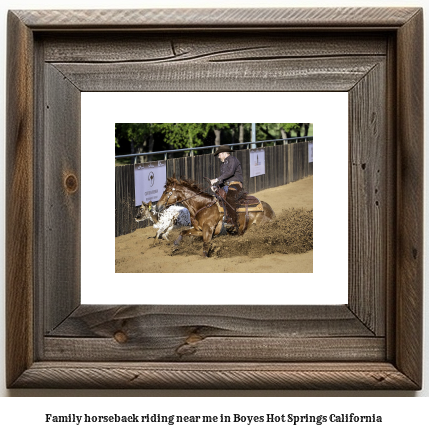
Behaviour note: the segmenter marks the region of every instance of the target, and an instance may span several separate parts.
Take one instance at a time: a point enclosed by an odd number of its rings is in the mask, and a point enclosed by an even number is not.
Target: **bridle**
[[[167,197],[165,201],[165,205],[168,205],[169,206],[174,204],[178,202],[179,201],[173,202],[175,203],[168,204],[168,202],[170,198],[173,193],[174,190],[175,192],[175,188],[173,187],[169,192]],[[176,193],[176,197],[177,199],[177,195]]]

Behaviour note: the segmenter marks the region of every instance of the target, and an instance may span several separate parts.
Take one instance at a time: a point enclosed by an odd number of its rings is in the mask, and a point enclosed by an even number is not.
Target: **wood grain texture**
[[[148,91],[246,91],[250,90],[269,91],[348,91],[374,68],[383,59],[376,57],[350,57],[334,58],[308,58],[279,60],[275,59],[264,59],[239,62],[213,62],[143,63],[136,62],[123,64],[87,63],[54,63],[55,67],[60,71],[78,88],[86,92],[109,91],[133,91],[137,92]]]
[[[297,336],[300,329],[305,329],[308,336],[320,336],[324,335],[333,337],[346,336],[373,336],[373,333],[362,324],[346,305],[320,306],[307,305],[303,306],[227,306],[217,305],[201,306],[183,305],[179,306],[157,305],[106,306],[102,305],[81,305],[59,326],[50,332],[48,336],[91,337],[102,337],[111,338],[117,330],[129,328],[131,334],[136,330],[140,330],[135,337],[142,335],[146,329],[160,329],[181,326],[186,329],[188,324],[192,327],[190,334],[198,328],[200,334],[204,336],[204,331],[211,335],[217,330],[223,331],[216,333],[225,336],[277,336]],[[318,331],[323,323],[327,324],[323,332]],[[289,322],[289,326],[284,325]]]
[[[77,33],[66,38],[56,37],[51,39],[50,34],[44,35],[45,61],[52,63],[59,61],[73,63],[112,63],[135,62],[148,63],[207,62],[225,62],[248,61],[258,59],[316,58],[350,56],[368,56],[385,55],[387,50],[385,37],[376,34],[362,35],[357,41],[355,35],[344,32],[339,39],[330,33],[319,33],[315,39],[314,35],[302,34],[290,34],[272,32],[263,34],[243,31],[239,33],[199,34],[197,39],[194,34],[178,33],[157,34],[97,33],[88,36]],[[106,54],[106,40],[109,40],[109,50]]]
[[[197,334],[202,338],[213,335],[225,337],[229,336],[240,337],[295,337],[299,336],[310,337],[373,337],[373,333],[361,323],[347,307],[342,305],[334,306],[191,306],[155,306],[105,306],[101,305],[91,306],[82,305],[76,310],[59,326],[50,332],[48,336],[77,337],[112,338],[117,331],[122,331],[126,337],[135,340],[153,334],[165,337],[175,330],[186,337],[192,334]]]
[[[385,105],[387,93],[385,81],[386,66],[383,62],[376,65],[349,93],[349,117],[350,121],[349,138],[349,288],[349,306],[364,324],[378,335],[385,335],[386,275],[387,266],[386,261],[387,240],[386,225],[389,200],[386,195],[386,186],[389,168],[387,166],[386,122]]]
[[[8,387],[302,389],[417,389],[421,387],[422,306],[422,128],[422,10],[414,8],[372,8],[231,10],[53,11],[18,11],[9,15],[7,178],[8,207],[7,216],[7,315]],[[350,96],[351,225],[352,238],[350,304],[346,307],[290,308],[246,307],[197,308],[138,306],[98,308],[78,305],[80,288],[78,284],[79,196],[79,93],[85,90],[168,90],[187,90],[347,90]],[[311,37],[321,46],[321,36],[327,41],[337,39],[319,53],[310,47]],[[293,171],[301,171],[286,152],[282,161]],[[58,226],[57,218],[63,220],[64,231],[55,226],[56,237],[49,238],[49,225]],[[126,44],[118,38],[119,31],[132,41],[128,51],[119,52]],[[349,50],[351,32],[365,42]],[[25,162],[36,156],[35,169],[48,172],[40,177]],[[39,111],[49,102],[58,112]],[[91,40],[87,54],[83,55],[83,41]],[[96,32],[108,36],[104,48]],[[388,222],[386,215],[397,210],[397,218]],[[249,33],[255,34],[247,45],[244,39]],[[304,42],[302,55],[298,49],[298,41]],[[141,46],[142,41],[149,42],[147,52]],[[34,141],[44,150],[34,151]],[[292,35],[298,39],[287,48]],[[62,251],[62,243],[72,244]]]
[[[126,365],[119,363],[66,363],[45,362],[37,363],[18,380],[13,387],[50,388],[64,388],[121,389],[241,389],[249,390],[262,389],[318,390],[325,389],[352,390],[364,389],[375,390],[404,389],[416,389],[416,385],[390,363],[297,363],[265,364],[261,363],[195,364],[191,363],[179,364],[173,366],[169,363],[130,363]]]
[[[34,87],[32,71],[33,54],[31,33],[14,15],[8,13],[7,74],[7,93],[8,109],[6,113],[7,130],[6,135],[6,262],[6,357],[7,361],[6,382],[9,384],[31,365],[33,352],[33,242],[33,195],[34,191],[33,176],[33,91]]]
[[[230,30],[236,27],[240,29],[251,28],[279,28],[283,29],[306,28],[314,29],[339,27],[352,28],[394,28],[402,25],[414,16],[417,12],[417,8],[342,8],[325,8],[245,9],[232,8],[226,9],[150,9],[128,10],[48,10],[14,11],[21,20],[30,28],[39,30],[48,29],[125,29],[154,30],[158,28],[164,29],[174,28],[179,29],[188,28],[217,29],[225,27]]]
[[[247,337],[243,336],[233,337],[226,337],[215,333],[213,337],[201,338],[197,332],[180,336],[180,329],[172,326],[167,337],[156,336],[157,332],[153,329],[149,329],[143,337],[125,339],[120,330],[111,339],[61,338],[45,338],[45,361],[80,361],[84,362],[110,361],[114,362],[121,361],[125,353],[129,362],[194,362],[313,362],[318,361],[341,362],[347,361],[362,362],[383,362],[385,358],[385,341],[381,338],[325,338],[319,337],[299,338]]]
[[[423,124],[423,14],[421,10],[414,18],[398,31],[398,46],[397,73],[398,81],[401,85],[397,97],[398,122],[397,127],[398,174],[397,233],[397,251],[396,292],[398,333],[396,339],[398,366],[420,385],[422,378],[422,322],[423,300],[422,288],[423,284],[423,167],[424,160]]]
[[[385,338],[376,338],[345,305],[334,306],[98,306],[81,306],[46,337],[44,359],[49,360],[91,360],[98,361],[102,358],[113,361],[121,359],[125,349],[129,361],[218,361],[329,361],[357,360],[366,361],[383,361],[385,354]]]
[[[64,320],[80,303],[80,293],[75,291],[80,289],[80,236],[80,215],[80,92],[60,72],[50,65],[46,63],[45,78],[44,118],[45,144],[46,150],[55,150],[55,152],[46,152],[43,157],[44,182],[44,202],[43,206],[44,226],[42,237],[44,242],[40,255],[45,259],[44,283],[45,305],[44,325],[45,331],[49,331]]]

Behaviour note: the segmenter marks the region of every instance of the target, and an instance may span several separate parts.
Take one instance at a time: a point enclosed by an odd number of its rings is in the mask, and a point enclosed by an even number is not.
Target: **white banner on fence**
[[[312,141],[308,143],[308,162],[313,162],[313,143]]]
[[[250,152],[250,177],[253,177],[266,174],[265,173],[265,150],[263,149],[251,149]]]
[[[159,200],[164,190],[164,187],[166,183],[166,161],[156,161],[152,162],[136,164],[134,166],[135,182],[135,206],[141,205],[143,200],[146,204],[150,201],[154,202]]]

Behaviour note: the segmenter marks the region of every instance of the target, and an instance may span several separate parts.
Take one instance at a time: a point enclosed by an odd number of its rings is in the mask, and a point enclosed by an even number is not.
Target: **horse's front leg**
[[[239,213],[241,214],[237,214],[238,216],[238,220],[237,218],[238,224],[238,229],[237,234],[240,236],[242,236],[247,229],[250,221],[248,217],[247,222],[246,224],[246,218],[244,213]]]
[[[208,257],[211,245],[211,242],[215,228],[216,226],[206,223],[203,226],[203,232],[202,230],[203,236],[203,254],[201,254],[205,257]]]

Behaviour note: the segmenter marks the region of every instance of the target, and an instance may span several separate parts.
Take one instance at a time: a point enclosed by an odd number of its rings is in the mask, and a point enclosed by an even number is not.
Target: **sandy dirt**
[[[115,273],[215,273],[313,273],[313,176],[308,178],[286,185],[261,191],[253,195],[270,204],[276,214],[276,219],[267,225],[258,227],[254,225],[242,236],[231,235],[214,238],[209,258],[202,258],[202,238],[185,238],[177,249],[172,243],[180,233],[180,229],[172,231],[169,236],[170,242],[151,238],[157,231],[151,227],[137,230],[133,233],[115,238]]]

